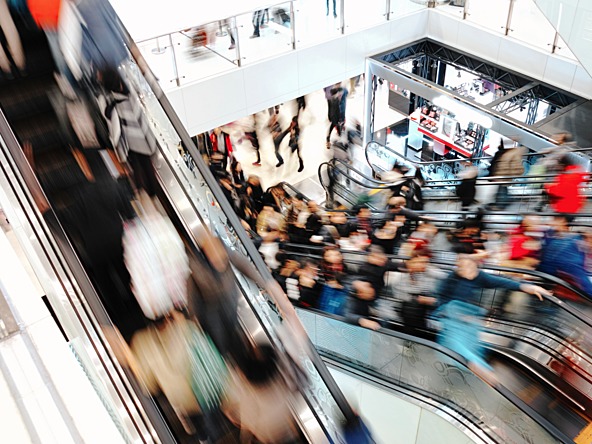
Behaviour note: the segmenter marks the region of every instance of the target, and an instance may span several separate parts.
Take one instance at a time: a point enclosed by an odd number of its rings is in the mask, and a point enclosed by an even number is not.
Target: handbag
[[[216,347],[209,336],[198,327],[194,326],[192,330],[189,354],[190,354],[191,382],[192,389],[203,413],[211,412],[217,409],[219,406],[229,379],[229,373],[227,365]]]

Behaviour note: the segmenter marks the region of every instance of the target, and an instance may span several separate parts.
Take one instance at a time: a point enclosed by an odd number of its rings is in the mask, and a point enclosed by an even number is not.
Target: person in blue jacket
[[[432,315],[441,322],[441,328],[438,334],[438,343],[458,353],[466,359],[470,368],[489,382],[495,383],[495,377],[492,373],[492,369],[485,360],[485,351],[479,341],[479,334],[482,329],[482,318],[487,310],[479,306],[479,296],[482,288],[502,288],[514,291],[520,291],[537,296],[541,301],[546,296],[550,296],[551,292],[539,286],[521,282],[511,279],[490,274],[480,270],[475,259],[469,255],[459,255],[456,268],[441,284],[437,292],[439,299],[439,307]]]
[[[540,260],[537,270],[557,277],[564,278],[572,283],[578,288],[587,294],[592,296],[592,283],[589,278],[586,268],[586,249],[584,240],[581,235],[569,231],[568,218],[565,216],[557,216],[554,219],[551,229],[546,232],[542,244],[540,255]]]

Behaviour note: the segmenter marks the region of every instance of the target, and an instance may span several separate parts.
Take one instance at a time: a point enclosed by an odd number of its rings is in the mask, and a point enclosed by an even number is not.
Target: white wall
[[[460,21],[441,12],[436,8],[417,12],[360,32],[343,36],[318,45],[298,50],[169,91],[167,95],[190,134],[196,134],[233,121],[266,108],[362,73],[366,57],[427,37],[534,78],[587,98],[592,98],[592,79],[578,63],[528,46],[510,38],[479,28],[467,21]]]
[[[297,50],[289,53],[191,84],[167,92],[167,96],[191,135],[199,133],[227,123],[274,105],[317,90],[331,84],[363,73],[365,61],[367,56],[418,40],[425,36],[427,31],[428,11],[424,10],[372,28],[338,38],[318,45]]]
[[[586,98],[592,98],[592,80],[582,66],[576,62],[529,46],[514,39],[479,28],[470,22],[458,20],[437,10],[437,8],[430,11],[428,21],[427,36],[432,39],[507,68],[514,71],[545,82]]]

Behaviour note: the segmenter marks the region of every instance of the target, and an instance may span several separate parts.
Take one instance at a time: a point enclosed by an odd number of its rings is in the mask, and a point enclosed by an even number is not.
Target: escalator
[[[543,303],[535,301],[517,311],[502,316],[494,310],[485,319],[485,327],[481,339],[485,347],[489,349],[494,367],[508,380],[500,382],[529,403],[535,400],[528,397],[537,393],[540,410],[574,438],[590,425],[591,417],[592,395],[592,315],[590,300],[580,293],[578,302],[561,300],[553,296],[546,298]],[[401,301],[386,293],[376,307],[375,315],[377,320],[390,329],[430,339],[434,338],[433,330],[421,330],[404,326],[401,315]],[[500,306],[505,299],[505,293],[488,290],[481,292],[480,304],[484,309]],[[567,285],[552,277],[535,272],[526,272],[533,277],[538,277],[537,284],[548,287],[552,280],[557,287]],[[363,255],[357,260],[344,253],[349,272],[355,274],[356,267],[363,263]],[[559,421],[556,410],[546,408],[552,403],[557,403],[571,421]],[[307,253],[300,253],[290,244],[291,254],[316,257],[310,246],[301,246],[301,250],[308,249]],[[492,273],[520,271],[500,267],[484,266],[487,271]],[[389,273],[386,282],[388,288],[396,288],[397,278]],[[436,261],[441,267],[447,264]]]
[[[531,408],[503,385],[491,387],[468,369],[463,358],[434,343],[401,333],[369,330],[347,324],[332,316],[309,310],[297,310],[313,342],[325,360],[331,365],[337,366],[361,379],[376,381],[386,390],[413,398],[415,403],[430,407],[449,417],[467,435],[477,442],[529,442],[534,443],[557,442],[573,442],[574,436],[565,433]],[[575,418],[574,422],[579,428],[579,421]]]
[[[29,63],[28,76],[0,83],[0,152],[1,178],[7,201],[2,204],[13,208],[23,226],[19,239],[45,285],[49,302],[68,340],[117,425],[126,442],[189,442],[192,438],[183,433],[183,427],[173,419],[165,400],[148,397],[129,369],[118,362],[119,339],[102,303],[98,287],[88,271],[88,260],[76,248],[77,240],[67,228],[64,217],[68,210],[69,194],[84,183],[84,175],[76,159],[66,147],[68,138],[61,130],[60,118],[52,104],[58,92],[48,47],[44,35],[18,24]],[[144,76],[152,76],[131,40],[128,45],[142,68],[131,60],[120,68],[140,88],[150,122],[159,138],[159,151],[154,160],[159,181],[158,196],[185,241],[195,248],[199,247],[196,234],[202,227],[208,227],[221,238],[228,248],[248,255],[267,280],[271,279],[262,261],[205,165],[181,158],[178,148],[183,144],[197,160],[197,152],[156,82],[149,83]],[[291,406],[303,442],[343,442],[342,427],[356,417],[312,347],[303,346],[297,358],[308,374],[309,386],[299,387],[301,393]],[[263,337],[280,352],[285,348],[277,330],[286,328],[287,314],[278,308],[279,302],[236,271],[236,280],[245,297],[241,301],[241,322],[251,337]],[[102,152],[85,152],[95,173],[101,167],[106,178],[108,173]],[[22,149],[30,144],[35,152],[27,159]],[[40,184],[31,167],[42,173]]]

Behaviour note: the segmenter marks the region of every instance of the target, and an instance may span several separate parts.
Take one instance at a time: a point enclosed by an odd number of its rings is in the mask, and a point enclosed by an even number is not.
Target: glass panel
[[[137,89],[142,92],[146,115],[155,129],[155,134],[160,134],[159,141],[163,149],[161,153],[164,157],[161,161],[166,161],[172,168],[188,195],[205,225],[218,235],[228,247],[244,253],[244,249],[232,226],[190,156],[181,154],[180,143],[181,138],[163,110],[156,96],[142,75],[137,65],[131,63],[123,67],[126,77],[136,84]],[[306,396],[333,440],[339,443],[340,423],[343,417],[337,404],[309,357],[302,352],[301,359],[308,374],[311,385],[303,390],[303,394]],[[239,275],[239,283],[270,335],[280,343],[274,329],[281,321],[271,299],[254,285]]]
[[[340,8],[341,2],[337,0],[333,4],[333,0],[327,0],[324,2],[321,0],[299,0],[294,3],[295,11],[296,41],[297,45],[307,45],[324,41],[337,36],[341,34],[340,23]]]
[[[232,19],[227,21],[221,21],[200,26],[173,34],[172,38],[178,70],[181,85],[230,70],[237,67],[237,52],[231,41],[231,36],[235,36],[236,30],[231,28]]]
[[[386,0],[367,0],[363,1],[355,0],[345,0],[344,10],[345,16],[345,26],[347,31],[366,28],[386,21]]]
[[[483,27],[499,33],[505,33],[505,28],[507,21],[509,10],[510,0],[497,0],[494,2],[486,2],[475,0],[469,0],[467,4],[468,11],[467,20]],[[468,35],[466,38],[470,38]]]
[[[350,363],[355,367],[361,367],[382,375],[392,382],[426,394],[440,403],[450,407],[475,423],[479,424],[484,432],[502,442],[520,442],[553,443],[557,441],[532,419],[473,373],[464,365],[436,349],[397,337],[347,324],[340,321],[298,309],[297,311],[313,343],[320,350]]]
[[[457,18],[463,20],[464,6],[457,6],[461,4],[462,3],[456,2],[451,2],[451,3],[443,5],[438,6],[438,11],[441,12],[451,15]]]
[[[390,8],[391,18],[395,18],[400,16],[426,8],[426,5],[417,3],[410,0],[391,0]]]
[[[177,74],[175,68],[175,64],[170,36],[166,36],[147,40],[142,42],[138,42],[137,45],[146,61],[157,78],[162,88],[166,90],[176,86],[176,82]]]
[[[527,43],[545,50],[550,51],[552,47],[555,31],[552,25],[532,0],[515,0],[512,11],[510,36]]]
[[[237,51],[233,43],[236,30],[233,25],[234,18],[196,27],[172,34],[138,43],[141,52],[159,81],[162,88],[166,90],[177,87],[177,76],[181,85],[224,72],[237,67]]]
[[[292,50],[292,21],[290,15],[290,3],[282,3],[268,8],[241,15],[236,17],[241,58],[243,63],[252,63],[259,60],[281,54]]]
[[[577,58],[570,49],[567,44],[561,36],[558,38],[557,45],[555,52],[556,54],[570,59],[573,60],[578,60]]]

